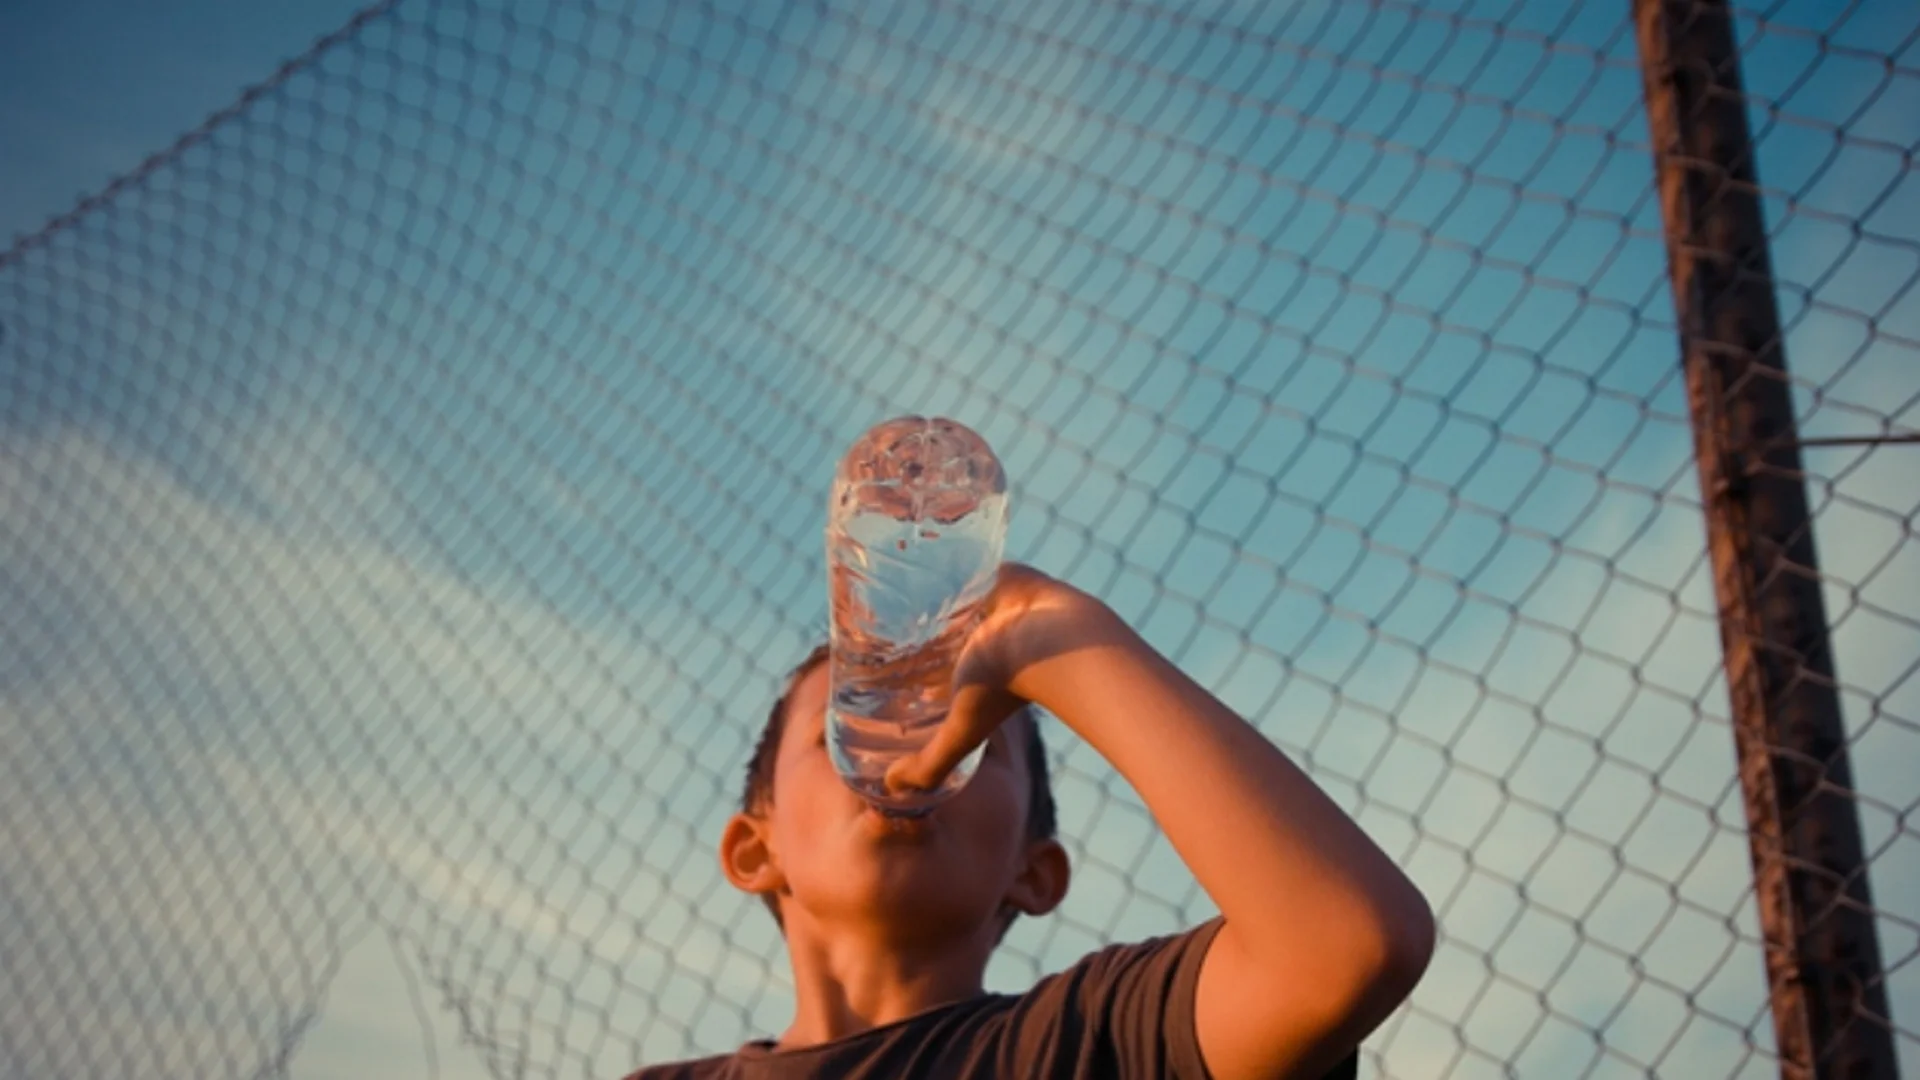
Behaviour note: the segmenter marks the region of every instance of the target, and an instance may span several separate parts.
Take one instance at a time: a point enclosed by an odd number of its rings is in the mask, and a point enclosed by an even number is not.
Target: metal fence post
[[[1781,1073],[1791,1079],[1893,1080],[1897,1073],[1876,931],[1830,648],[1733,25],[1726,0],[1634,0],[1633,5],[1716,593]]]

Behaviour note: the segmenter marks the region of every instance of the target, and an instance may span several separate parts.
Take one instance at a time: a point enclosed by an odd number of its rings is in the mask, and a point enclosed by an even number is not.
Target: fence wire
[[[869,423],[908,411],[953,415],[982,431],[1006,461],[1016,497],[1010,551],[1097,594],[1303,764],[1408,869],[1437,909],[1443,937],[1426,982],[1365,1047],[1365,1071],[1390,1077],[1779,1075],[1637,53],[1626,3],[1480,2],[555,4],[406,0],[370,8],[166,151],[0,256],[0,1076],[288,1076],[320,1053],[360,1076],[374,1067],[325,1031],[340,1011],[421,1027],[451,1015],[466,1046],[429,1050],[435,1070],[474,1056],[492,1076],[617,1076],[643,1063],[724,1050],[785,1025],[793,993],[773,922],[719,878],[711,852],[777,679],[824,630],[823,507],[835,457]],[[1920,430],[1920,13],[1907,4],[1782,1],[1736,14],[1852,770],[1898,1056],[1920,1074],[1920,679],[1920,451],[1899,441]],[[1054,729],[1056,789],[1077,875],[1060,913],[1015,925],[988,978],[1013,990],[1105,943],[1184,928],[1212,911],[1131,790],[1095,754]],[[363,948],[390,950],[398,985],[343,975]]]

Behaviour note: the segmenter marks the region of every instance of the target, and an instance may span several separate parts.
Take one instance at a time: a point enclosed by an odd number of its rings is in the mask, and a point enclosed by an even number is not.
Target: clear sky
[[[97,191],[237,98],[243,90],[347,21],[361,5],[343,0],[190,0],[158,6],[111,0],[11,0],[0,12],[0,137],[8,151],[0,160],[0,237],[11,239],[72,208],[79,196]]]
[[[1307,765],[1404,862],[1441,909],[1446,942],[1412,1006],[1368,1044],[1387,1075],[1767,1075],[1770,1045],[1712,615],[1633,44],[1621,13],[1547,3],[1321,4],[1255,4],[660,7],[398,5],[74,229],[0,257],[0,599],[11,612],[0,679],[4,780],[23,794],[0,853],[1,906],[34,959],[6,970],[8,1074],[107,1068],[151,1046],[179,1074],[242,1073],[303,1029],[291,1076],[607,1075],[657,1057],[721,1049],[783,1023],[789,988],[771,922],[717,879],[708,852],[774,681],[823,625],[820,511],[836,454],[871,422],[908,410],[955,415],[988,435],[1014,479],[1013,554],[1093,590]],[[1807,435],[1920,429],[1917,24],[1909,4],[1788,1],[1743,22],[1782,301]],[[335,5],[105,4],[8,6],[0,67],[0,236],[20,236],[162,146],[352,13]],[[1885,954],[1915,953],[1920,844],[1908,816],[1920,753],[1913,465],[1901,448],[1812,451],[1808,457]],[[1060,914],[1016,927],[989,980],[1011,990],[1101,944],[1188,926],[1209,908],[1118,777],[1055,728],[1058,787],[1079,878]],[[1920,966],[1905,962],[1889,979],[1911,1068]],[[84,1021],[99,1035],[83,1044],[43,1036]]]

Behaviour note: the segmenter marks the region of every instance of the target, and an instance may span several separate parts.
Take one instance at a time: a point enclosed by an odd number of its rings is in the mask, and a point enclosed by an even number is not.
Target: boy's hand
[[[1001,566],[981,619],[969,637],[955,668],[952,710],[928,744],[917,753],[894,763],[885,779],[893,790],[931,789],[970,752],[986,740],[997,727],[1030,701],[1045,702],[1034,670],[1043,660],[1100,642],[1115,616],[1095,598],[1030,566],[1009,562]]]
[[[1431,912],[1418,890],[1352,819],[1261,733],[1151,647],[1103,603],[1028,567],[1007,565],[956,667],[954,708],[924,750],[889,770],[889,786],[928,788],[1027,700],[1040,703],[1127,779],[1220,912],[1223,923],[1207,950],[1195,992],[1195,1034],[1208,1070],[1218,1080],[1319,1077],[1341,1062],[1412,990],[1432,954],[1435,930]]]

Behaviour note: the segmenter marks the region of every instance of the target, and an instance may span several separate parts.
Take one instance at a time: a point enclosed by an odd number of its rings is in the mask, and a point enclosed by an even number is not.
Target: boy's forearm
[[[1237,946],[1283,967],[1292,978],[1302,971],[1377,979],[1367,965],[1413,965],[1416,979],[1431,947],[1432,916],[1417,889],[1353,821],[1271,742],[1149,646],[1106,607],[1093,601],[1071,619],[1054,622],[1054,641],[1020,675],[1012,689],[1051,711],[1106,758],[1137,790],[1181,857],[1220,910]]]

